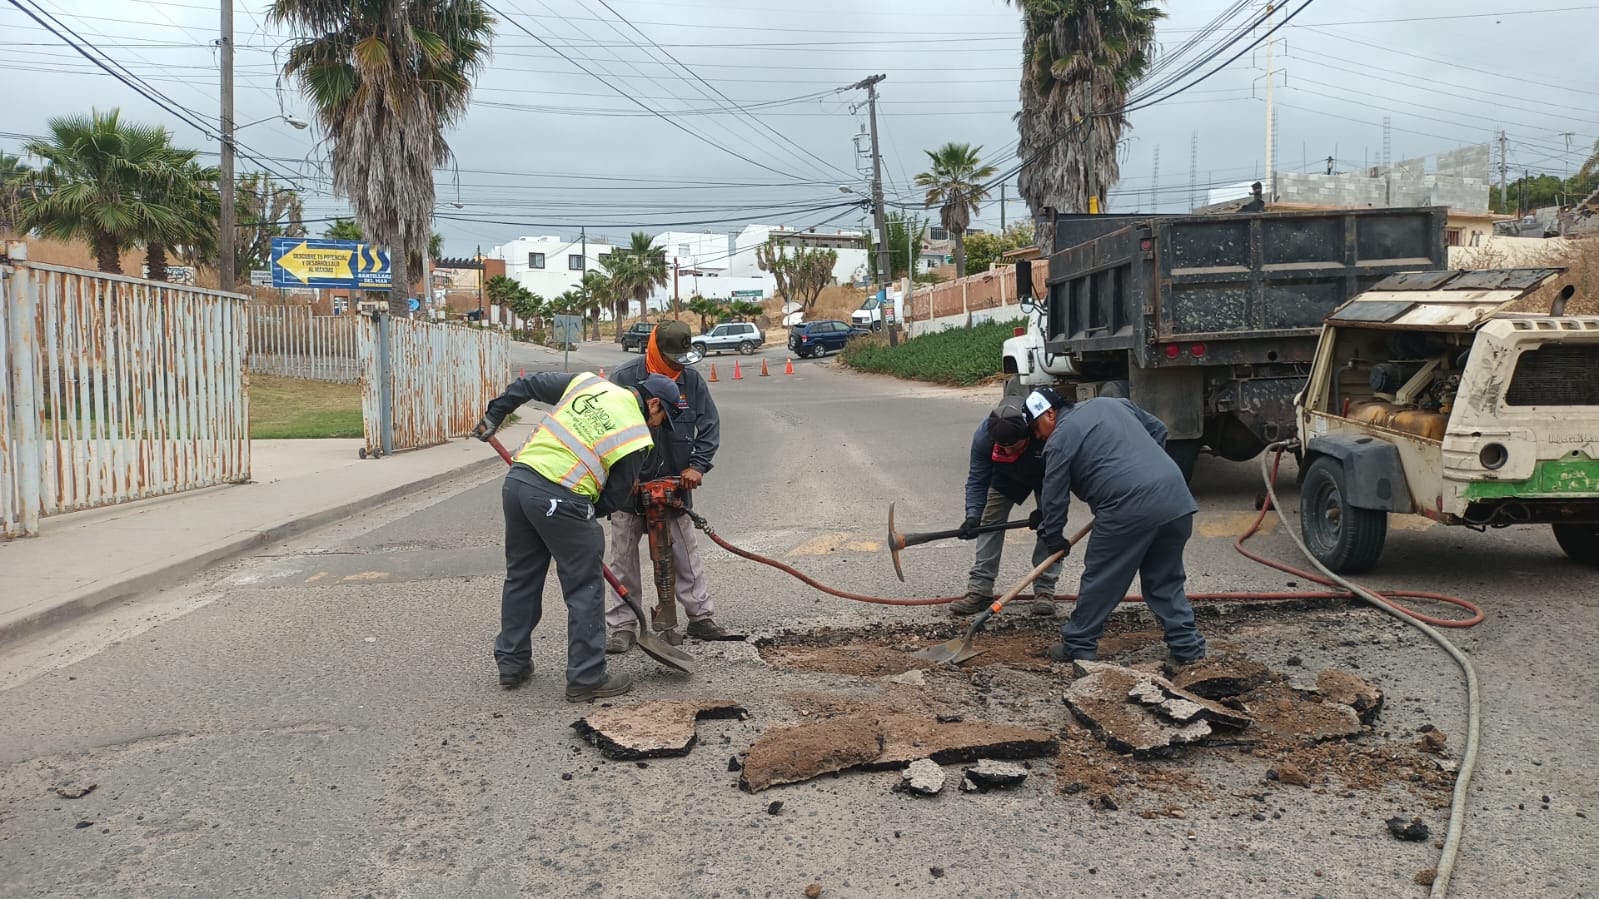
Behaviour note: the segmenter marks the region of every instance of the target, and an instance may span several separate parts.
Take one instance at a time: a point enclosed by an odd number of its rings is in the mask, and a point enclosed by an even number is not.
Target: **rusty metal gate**
[[[360,369],[357,348],[357,332],[363,323],[355,317],[347,315],[327,316],[313,315],[309,306],[275,306],[251,305],[250,309],[250,345],[249,370],[254,375],[273,375],[292,378],[354,384],[359,381]]]
[[[101,506],[249,479],[248,402],[245,371],[248,329],[243,296],[37,263],[18,262],[4,269],[5,382],[0,395],[0,525],[6,537],[38,534],[40,516]]]
[[[384,313],[364,321],[358,339],[363,395],[364,455],[379,455],[440,444],[466,434],[482,414],[488,402],[502,392],[510,379],[509,342],[503,333],[460,326],[395,319]]]

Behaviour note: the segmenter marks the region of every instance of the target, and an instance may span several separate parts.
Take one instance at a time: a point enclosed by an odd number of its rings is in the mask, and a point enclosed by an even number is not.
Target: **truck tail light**
[[[1027,328],[1021,326],[1013,328],[1013,337],[1022,337],[1026,335]]]
[[[1204,357],[1207,350],[1205,343],[1195,343],[1190,348],[1190,353],[1195,357]]]
[[[1168,359],[1177,359],[1180,353],[1180,349],[1178,345],[1174,344],[1167,344],[1164,349],[1165,355]]]

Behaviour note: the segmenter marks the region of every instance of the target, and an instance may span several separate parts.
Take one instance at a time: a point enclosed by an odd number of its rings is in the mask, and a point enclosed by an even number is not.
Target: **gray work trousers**
[[[494,644],[494,655],[501,674],[514,673],[531,668],[531,633],[542,617],[544,588],[551,561],[555,563],[567,611],[568,646],[566,676],[568,686],[581,687],[603,683],[606,677],[604,644],[602,563],[604,546],[604,531],[595,518],[593,506],[586,498],[541,479],[535,484],[507,477],[501,490],[505,527],[506,576],[502,593],[501,630]]]
[[[968,592],[988,596],[994,595],[994,586],[999,570],[1006,531],[997,531],[978,535],[975,539],[976,547],[975,563],[968,576]],[[980,520],[981,525],[999,524],[1006,521],[1017,504],[997,490],[990,489]],[[1061,568],[1060,562],[1046,570],[1031,586],[1035,594],[1054,595]],[[1031,567],[1035,567],[1051,555],[1042,542],[1034,541]]]
[[[1062,641],[1069,658],[1096,660],[1098,643],[1108,617],[1127,593],[1135,574],[1139,576],[1146,605],[1163,628],[1165,642],[1175,657],[1184,661],[1204,655],[1207,644],[1195,625],[1195,614],[1185,591],[1184,549],[1192,533],[1192,513],[1156,527],[1105,534],[1096,526],[1088,543],[1078,598],[1068,622],[1062,627]]]
[[[692,523],[686,514],[673,517],[672,538],[675,595],[691,621],[712,617],[714,606],[708,590],[704,568]],[[610,514],[612,572],[646,611],[657,602],[653,592],[647,598],[642,589],[640,558],[640,542],[646,537],[647,523],[644,516],[619,511]],[[610,630],[634,629],[636,617],[616,593],[607,586],[606,595],[609,604],[605,617]]]

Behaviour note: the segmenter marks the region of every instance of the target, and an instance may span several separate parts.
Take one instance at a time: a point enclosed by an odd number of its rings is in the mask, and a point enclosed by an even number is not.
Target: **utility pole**
[[[220,212],[219,217],[218,265],[219,289],[233,292],[236,288],[235,258],[236,222],[234,171],[234,109],[233,86],[234,43],[233,32],[233,0],[221,0],[220,19],[221,108],[220,131],[221,139],[219,189]]]
[[[1006,232],[1006,191],[1007,185],[1002,182],[1001,187],[1000,226],[1001,236]]]
[[[485,268],[483,256],[481,250],[481,245],[477,245],[476,250],[476,260],[478,264],[478,320],[481,325],[484,309],[484,296]]]
[[[680,264],[678,258],[674,256],[673,261],[673,292],[672,297],[674,316],[674,320],[680,320],[680,304],[679,281]]]
[[[1500,181],[1499,186],[1501,211],[1507,209],[1507,184],[1508,162],[1506,150],[1507,137],[1505,132],[1501,130],[1498,136],[1500,163]]]
[[[864,79],[852,87],[856,89],[865,89],[868,93],[868,99],[872,163],[872,197],[875,225],[878,236],[877,268],[879,289],[878,296],[880,315],[888,299],[888,284],[891,277],[891,261],[882,184],[881,157],[876,110],[876,85],[887,78],[885,74],[878,74]],[[891,346],[897,345],[897,331],[885,320]],[[899,325],[896,319],[894,326]]]
[[[1265,180],[1267,187],[1267,201],[1274,199],[1276,194],[1276,185],[1274,169],[1274,148],[1275,140],[1273,90],[1275,74],[1274,67],[1274,40],[1268,37],[1266,41],[1265,127]],[[1266,7],[1266,26],[1269,33],[1276,6],[1268,0]]]

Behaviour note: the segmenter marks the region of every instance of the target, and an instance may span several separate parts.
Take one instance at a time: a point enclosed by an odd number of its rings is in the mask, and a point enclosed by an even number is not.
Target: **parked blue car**
[[[819,320],[796,325],[791,328],[788,341],[788,349],[802,358],[819,357],[830,351],[842,350],[847,342],[853,338],[871,333],[868,329],[853,327],[848,323],[838,320]]]

